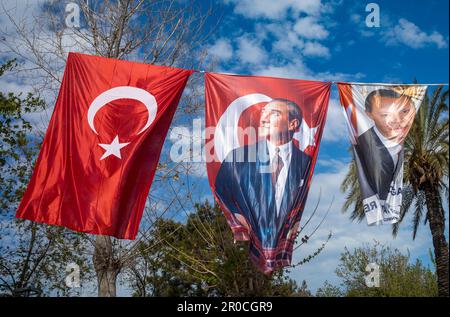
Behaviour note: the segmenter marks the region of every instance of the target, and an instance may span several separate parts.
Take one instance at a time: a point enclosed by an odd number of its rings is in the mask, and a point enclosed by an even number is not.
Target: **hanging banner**
[[[147,197],[155,172],[163,143],[176,108],[186,83],[192,71],[71,53],[68,58],[60,91],[31,180],[17,211],[16,217],[54,225],[64,226],[77,231],[112,236],[125,239],[135,239]]]
[[[369,225],[377,224],[392,224],[399,221],[402,202],[403,174],[403,163],[404,156],[403,145],[406,137],[413,123],[415,115],[418,110],[426,92],[427,86],[415,85],[411,86],[403,85],[371,85],[340,83],[338,85],[340,97],[353,146],[353,151],[361,192],[364,211]]]
[[[206,154],[208,178],[215,197],[222,209],[232,230],[235,240],[250,240],[250,257],[258,268],[266,274],[270,274],[277,268],[290,265],[293,247],[303,212],[325,122],[331,83],[262,77],[226,75],[207,73],[205,77],[206,95]]]

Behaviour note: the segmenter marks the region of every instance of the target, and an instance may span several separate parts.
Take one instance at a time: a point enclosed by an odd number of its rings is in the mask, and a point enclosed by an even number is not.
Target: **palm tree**
[[[445,216],[443,206],[443,201],[448,201],[449,143],[449,124],[447,99],[449,91],[442,91],[443,87],[438,87],[431,96],[426,95],[416,116],[415,121],[405,141],[404,147],[405,153],[403,198],[400,222],[393,225],[393,237],[397,235],[399,225],[408,211],[412,210],[414,214],[413,219],[413,239],[415,239],[418,227],[423,218],[424,224],[428,223],[433,239],[434,255],[437,274],[439,296],[449,296],[449,270],[448,246],[445,235]],[[341,191],[347,193],[346,200],[343,206],[343,212],[352,210],[350,218],[361,221],[365,217],[363,209],[356,169],[355,161],[352,160],[345,178],[341,185]]]

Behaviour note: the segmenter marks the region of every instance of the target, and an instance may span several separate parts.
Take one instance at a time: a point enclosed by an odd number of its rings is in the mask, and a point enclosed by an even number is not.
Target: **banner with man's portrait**
[[[399,221],[402,202],[404,152],[404,142],[413,123],[416,114],[426,93],[427,86],[421,85],[377,85],[338,83],[341,103],[349,130],[361,193],[362,203],[368,225],[391,224]]]
[[[222,209],[237,241],[250,241],[250,257],[259,269],[269,275],[276,269],[291,264],[293,246],[296,238],[317,156],[327,111],[331,83],[250,76],[241,76],[207,73],[205,77],[206,95],[206,149],[207,169],[210,185],[217,201]]]

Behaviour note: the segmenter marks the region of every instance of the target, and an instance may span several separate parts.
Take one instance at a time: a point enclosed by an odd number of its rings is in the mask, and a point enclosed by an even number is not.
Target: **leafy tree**
[[[65,23],[65,4],[61,2],[43,3],[29,15],[20,12],[20,16],[13,16],[16,11],[1,3],[2,14],[11,24],[13,29],[0,26],[0,35],[3,39],[1,44],[5,51],[26,62],[27,66],[23,73],[28,78],[33,78],[32,87],[56,97],[61,81],[64,67],[68,52],[73,51],[126,60],[131,59],[150,64],[202,69],[206,54],[202,45],[214,25],[205,25],[211,13],[210,9],[187,2],[172,0],[125,0],[121,1],[111,0],[95,1],[73,0],[80,7],[81,23],[79,28],[68,27]],[[146,229],[143,223],[141,232],[136,241],[125,241],[98,235],[93,243],[92,262],[97,278],[99,296],[115,296],[117,277],[127,269],[134,269],[129,266],[136,254],[140,241],[148,239],[147,234],[152,231]],[[185,113],[193,113],[203,104],[198,101],[198,87],[194,84],[188,101],[182,107]],[[159,168],[166,178],[181,175],[184,166],[160,164]],[[150,225],[155,219],[155,213],[149,213]],[[163,203],[163,199],[157,199]]]
[[[213,206],[206,202],[202,204],[197,204],[194,212],[189,215],[185,224],[171,220],[160,219],[154,227],[155,231],[152,235],[153,239],[141,244],[139,257],[135,266],[138,270],[129,273],[129,280],[136,296],[311,296],[305,280],[300,287],[286,275],[286,271],[278,270],[272,277],[265,275],[258,271],[250,261],[248,255],[248,243],[244,242],[235,243],[225,218],[217,205]]]
[[[346,248],[342,254],[341,252],[340,262],[335,272],[341,280],[341,288],[326,282],[323,287],[318,289],[317,296],[348,296],[352,297],[356,296],[411,297],[419,297],[438,296],[438,291],[435,273],[423,265],[418,258],[415,263],[410,263],[410,255],[401,253],[398,249],[393,249],[377,242],[371,246],[366,244],[351,251]],[[370,263],[378,265],[379,269],[379,287],[367,287],[366,282],[369,272],[365,270]]]
[[[26,116],[45,109],[45,103],[37,96],[30,93],[25,97],[20,94],[9,93],[5,94],[0,91],[0,195],[1,199],[0,214],[0,229],[1,233],[0,238],[0,294],[7,296],[18,296],[47,295],[54,293],[66,295],[74,292],[65,286],[66,266],[70,263],[77,263],[84,275],[87,271],[82,253],[84,248],[81,237],[61,228],[47,226],[15,219],[13,217],[31,175],[32,169],[40,147],[41,139],[34,131]],[[12,60],[7,62],[0,67],[0,76],[16,67],[16,61]]]
[[[342,290],[337,286],[332,285],[332,284],[327,281],[325,281],[323,286],[317,289],[316,296],[319,297],[340,297],[344,296],[344,294]]]
[[[445,217],[443,202],[448,200],[449,137],[448,130],[449,125],[448,110],[448,92],[439,87],[430,95],[426,95],[417,114],[413,125],[405,141],[404,147],[405,155],[403,199],[400,222],[402,221],[408,211],[413,210],[414,214],[413,221],[413,240],[416,236],[418,227],[422,220],[428,224],[432,235],[439,291],[440,296],[449,296],[448,280],[449,270],[448,246],[445,235]],[[364,214],[357,176],[355,161],[352,160],[346,177],[341,185],[341,190],[347,193],[346,201],[343,207],[343,212],[352,209],[351,219],[364,220]],[[393,235],[396,236],[400,223],[396,223],[393,227]]]
[[[30,93],[24,98],[11,92],[6,94],[0,92],[0,136],[1,140],[0,151],[0,167],[2,172],[0,175],[0,187],[1,185],[0,195],[1,199],[0,204],[2,214],[10,210],[23,194],[30,177],[31,166],[39,150],[41,138],[32,137],[32,127],[29,121],[25,119],[25,115],[35,112],[42,111],[45,107],[44,101]],[[5,72],[10,71],[17,66],[15,60],[11,60],[0,66],[0,76],[3,76]]]

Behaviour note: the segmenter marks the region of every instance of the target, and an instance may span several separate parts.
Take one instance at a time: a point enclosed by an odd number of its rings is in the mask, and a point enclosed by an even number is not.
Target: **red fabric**
[[[112,236],[125,239],[135,239],[148,193],[155,173],[161,149],[174,113],[186,83],[192,71],[137,63],[86,55],[70,53],[68,59],[61,88],[33,175],[15,217],[56,225],[64,226],[77,231]],[[119,99],[112,101],[101,107],[95,115],[93,124],[98,134],[94,132],[88,121],[88,110],[94,99],[109,89],[121,86],[139,87],[153,95],[157,103],[156,117],[147,129],[141,132],[145,126],[150,113],[142,102],[132,99]],[[120,149],[121,159],[112,154],[101,160],[106,151],[100,144],[110,144],[117,135],[120,143],[130,143]]]
[[[241,76],[206,73],[205,78],[206,122],[206,143],[205,147],[208,178],[216,200],[221,207],[233,232],[235,240],[250,240],[250,258],[263,273],[271,274],[278,268],[291,265],[292,251],[313,173],[322,134],[326,119],[331,83],[253,76]],[[267,205],[264,198],[257,195],[265,190],[256,187],[257,180],[246,178],[240,179],[241,175],[256,175],[251,173],[245,174],[244,170],[251,170],[253,166],[235,163],[227,175],[237,175],[227,178],[218,178],[222,167],[227,165],[222,162],[230,148],[244,147],[265,139],[258,136],[254,138],[236,136],[237,140],[231,140],[223,136],[226,128],[238,126],[240,128],[259,127],[261,109],[272,99],[286,99],[296,103],[301,109],[306,126],[315,129],[315,133],[311,132],[313,142],[307,142],[301,137],[306,134],[299,128],[301,142],[294,137],[293,144],[310,157],[310,164],[303,171],[301,166],[290,166],[290,169],[297,169],[304,173],[305,186],[301,185],[302,189],[292,190],[292,196],[296,195],[298,199],[293,208],[287,210],[287,216],[277,234],[276,244],[267,245],[259,238],[263,235],[258,233],[278,230],[274,225],[268,229],[260,225],[264,222],[269,223],[265,215],[273,215],[276,211]],[[229,188],[220,190],[227,196],[221,197],[217,187]],[[236,215],[246,219],[249,226],[245,225]]]
[[[298,80],[268,77],[258,76],[247,76],[227,75],[211,73],[205,73],[206,124],[206,154],[211,156],[208,161],[207,168],[210,184],[214,193],[215,181],[216,175],[221,163],[215,155],[214,148],[214,130],[221,116],[232,102],[239,97],[250,94],[257,93],[265,94],[273,98],[281,98],[291,100],[297,103],[301,108],[303,112],[303,118],[310,127],[320,127],[315,136],[315,140],[316,146],[310,146],[304,151],[309,155],[316,159],[318,153],[317,149],[321,139],[323,128],[325,123],[331,86],[331,83],[303,80]],[[260,103],[244,111],[239,119],[239,126],[245,129],[247,126],[258,126],[259,116],[260,109],[267,103]],[[247,144],[246,140],[241,140],[241,145]],[[294,144],[298,145],[295,139]],[[311,177],[313,172],[312,168]]]
[[[354,103],[351,84],[343,83],[338,83],[338,87],[340,98],[340,102],[346,112],[349,113],[349,118],[350,118],[353,129],[355,129],[356,137],[357,135],[357,121],[356,112],[351,109],[352,105],[354,105]]]

